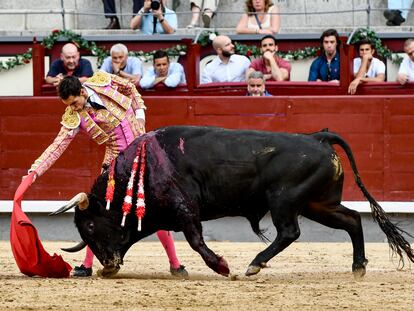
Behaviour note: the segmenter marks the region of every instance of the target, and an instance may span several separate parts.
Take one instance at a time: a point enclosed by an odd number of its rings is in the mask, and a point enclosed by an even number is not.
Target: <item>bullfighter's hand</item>
[[[32,183],[31,183],[32,185],[35,181],[37,177],[37,175],[38,174],[34,173]],[[29,175],[26,175],[22,177],[22,181],[26,179],[28,176]]]
[[[138,118],[137,121],[139,125],[139,129],[141,133],[145,133],[145,120],[141,118]]]

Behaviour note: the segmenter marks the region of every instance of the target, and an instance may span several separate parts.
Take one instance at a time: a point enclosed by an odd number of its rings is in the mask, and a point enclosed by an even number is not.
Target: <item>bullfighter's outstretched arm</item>
[[[38,159],[36,159],[29,170],[29,173],[35,171],[36,175],[40,176],[46,172],[57,160],[64,152],[77,133],[79,132],[79,128],[73,129],[69,129],[64,126],[62,126],[58,134],[51,145],[46,149]]]

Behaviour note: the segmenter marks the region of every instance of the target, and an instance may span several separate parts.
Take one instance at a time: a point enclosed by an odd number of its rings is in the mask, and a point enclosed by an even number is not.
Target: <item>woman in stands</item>
[[[279,8],[272,3],[271,0],[246,0],[245,5],[245,11],[236,28],[236,32],[239,34],[275,34],[279,32],[280,27],[280,23]]]

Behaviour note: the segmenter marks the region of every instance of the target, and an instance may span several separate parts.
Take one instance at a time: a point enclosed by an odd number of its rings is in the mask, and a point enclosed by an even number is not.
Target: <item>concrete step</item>
[[[153,36],[144,35],[137,31],[126,29],[115,30],[95,29],[71,29],[75,32],[87,37],[89,36],[106,37],[111,41],[119,38],[119,40],[142,40],[149,39],[154,40]],[[299,38],[302,36],[304,38],[317,38],[327,28],[319,27],[293,27],[284,29],[276,36],[278,37],[293,36]],[[7,37],[29,37],[27,38],[37,37],[40,41],[42,37],[50,35],[51,31],[49,30],[0,30],[1,41],[7,41]],[[396,34],[407,33],[407,37],[413,36],[414,26],[408,26],[390,27],[382,26],[374,26],[370,28],[379,34]],[[206,28],[195,28],[193,29],[179,28],[175,35],[183,37],[194,37]],[[210,28],[209,31],[216,31],[220,34],[235,35],[234,28]],[[336,28],[340,34],[348,35],[355,29],[351,27],[338,27],[332,26],[332,28]],[[237,35],[237,37],[254,38],[261,37],[258,35]],[[165,40],[169,38],[169,35],[156,35],[161,40]]]

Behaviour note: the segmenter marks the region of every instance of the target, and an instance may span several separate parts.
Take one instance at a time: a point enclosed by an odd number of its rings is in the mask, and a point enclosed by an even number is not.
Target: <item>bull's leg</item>
[[[249,276],[256,274],[264,267],[265,267],[267,262],[287,247],[300,236],[300,230],[298,225],[297,212],[291,205],[285,204],[282,209],[281,206],[271,208],[271,212],[272,220],[277,230],[277,235],[275,240],[263,251],[258,254],[250,264],[245,274]]]
[[[302,215],[308,218],[331,228],[340,229],[345,230],[349,235],[351,239],[353,247],[353,261],[352,270],[356,278],[364,276],[366,272],[366,266],[368,261],[365,257],[364,242],[363,231],[361,223],[361,218],[359,213],[353,210],[349,209],[342,205],[330,205],[326,206],[318,204],[310,204],[312,205],[302,211]]]
[[[192,249],[199,253],[205,262],[207,266],[216,272],[224,276],[228,276],[230,272],[228,265],[224,258],[217,255],[211,250],[207,246],[204,241],[202,234],[202,226],[200,221],[196,220],[196,217],[189,216],[189,212],[180,216],[183,221],[183,232],[186,238]]]

